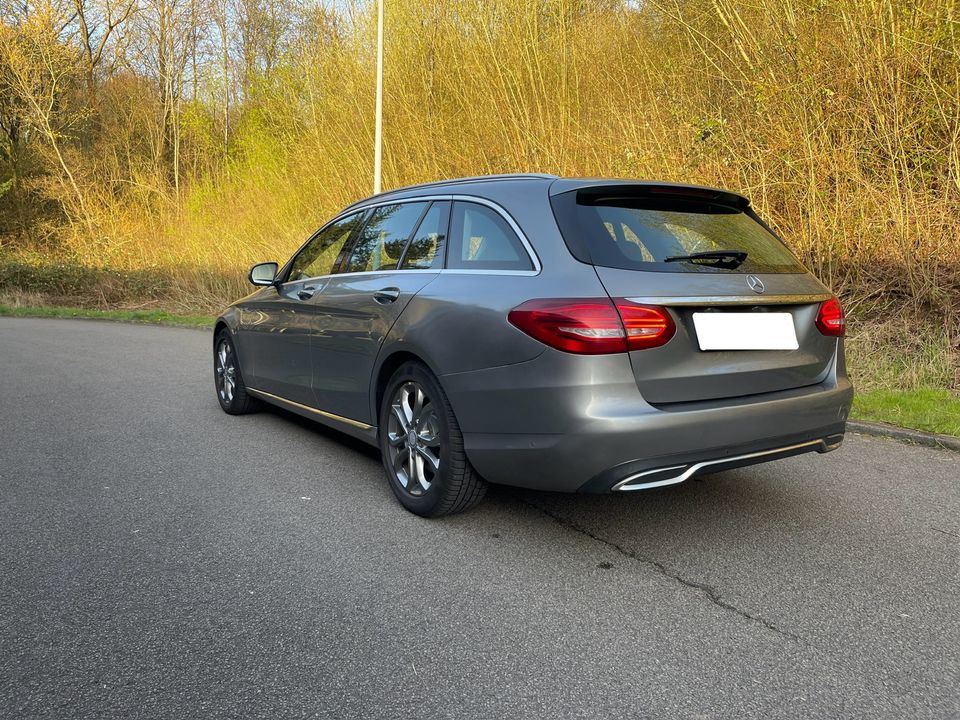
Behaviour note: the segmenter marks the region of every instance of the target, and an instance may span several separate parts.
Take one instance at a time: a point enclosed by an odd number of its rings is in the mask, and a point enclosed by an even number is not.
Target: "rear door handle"
[[[400,294],[400,289],[396,287],[388,287],[377,291],[374,293],[373,297],[376,302],[380,304],[388,304],[392,303],[398,299]]]
[[[313,297],[317,290],[316,286],[309,286],[301,288],[297,293],[298,298],[304,301],[308,300]]]

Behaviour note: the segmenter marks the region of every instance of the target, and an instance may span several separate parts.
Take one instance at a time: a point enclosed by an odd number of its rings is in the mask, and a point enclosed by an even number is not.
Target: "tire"
[[[228,330],[222,330],[215,336],[214,349],[214,374],[215,388],[218,401],[223,411],[234,416],[248,413],[258,410],[260,406],[260,401],[250,396],[245,387],[235,346]]]
[[[486,493],[487,484],[471,466],[464,452],[462,435],[451,405],[439,383],[426,366],[417,362],[409,362],[399,367],[388,382],[380,407],[380,445],[384,467],[390,486],[400,503],[411,512],[424,517],[438,517],[467,510],[479,503]],[[424,394],[418,399],[417,389]]]

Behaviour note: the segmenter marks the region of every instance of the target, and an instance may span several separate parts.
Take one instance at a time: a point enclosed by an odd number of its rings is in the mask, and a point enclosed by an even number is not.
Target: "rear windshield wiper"
[[[695,253],[688,255],[666,257],[663,262],[688,262],[696,264],[702,264],[725,269],[734,269],[741,265],[747,258],[748,254],[744,251],[732,250],[720,250]]]

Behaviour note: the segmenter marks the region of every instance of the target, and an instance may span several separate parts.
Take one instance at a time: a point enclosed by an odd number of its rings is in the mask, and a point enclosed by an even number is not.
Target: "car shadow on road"
[[[263,412],[292,423],[330,442],[358,452],[378,462],[380,461],[380,454],[379,449],[361,440],[315,421],[274,405],[265,405]]]
[[[756,552],[758,558],[766,552],[816,541],[823,534],[823,519],[827,516],[841,517],[845,512],[834,493],[811,493],[809,487],[795,481],[795,471],[778,462],[762,467],[739,469],[693,479],[679,485],[627,494],[588,495],[541,492],[493,485],[487,499],[489,505],[514,512],[521,507],[541,513],[560,525],[593,538],[627,554],[635,552],[667,560],[688,553]]]
[[[679,485],[633,493],[607,494],[572,494],[537,491],[500,485],[491,485],[484,503],[465,515],[452,517],[444,521],[462,527],[466,533],[497,522],[503,513],[515,519],[533,511],[571,529],[591,535],[598,534],[603,542],[619,534],[641,532],[644,538],[656,538],[659,543],[679,547],[708,540],[717,547],[741,545],[772,533],[816,534],[823,513],[837,513],[836,498],[808,492],[798,483],[783,480],[790,460],[749,468],[743,468],[692,479]],[[317,437],[380,464],[380,453],[378,448],[309,419],[275,406],[268,406],[265,412],[299,427]],[[383,492],[388,497],[391,493],[384,479]]]

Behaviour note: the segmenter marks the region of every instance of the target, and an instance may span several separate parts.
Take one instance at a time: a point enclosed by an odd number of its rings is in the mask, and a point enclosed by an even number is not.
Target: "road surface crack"
[[[685,587],[700,591],[711,603],[724,610],[734,613],[740,617],[760,625],[769,630],[789,639],[805,644],[801,637],[779,627],[767,619],[751,613],[725,600],[717,589],[710,585],[686,578],[672,570],[664,563],[622,546],[613,541],[598,535],[586,527],[547,508],[528,501],[523,501],[529,506],[541,512],[562,526],[584,535],[614,550],[621,555],[652,568],[661,575],[672,580]]]

